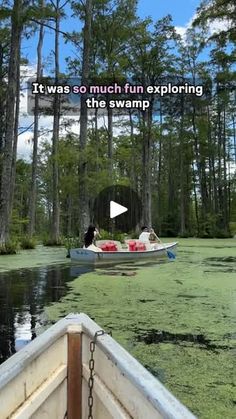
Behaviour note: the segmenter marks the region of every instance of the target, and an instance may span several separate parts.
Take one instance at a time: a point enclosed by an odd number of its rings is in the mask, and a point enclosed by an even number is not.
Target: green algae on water
[[[62,247],[46,247],[41,245],[37,245],[35,249],[29,250],[22,250],[15,255],[0,255],[0,272],[6,272],[12,270],[26,268],[32,268],[41,266],[45,266],[53,264],[59,264],[68,263],[68,259],[66,259],[66,249]]]
[[[232,239],[222,240],[181,239],[176,261],[147,267],[131,267],[137,274],[133,277],[110,275],[108,270],[104,276],[101,270],[83,276],[70,283],[70,292],[58,303],[50,305],[46,310],[49,320],[54,321],[70,312],[85,312],[107,331],[112,330],[113,337],[121,344],[161,381],[185,404],[200,418],[209,419],[236,418],[236,364],[235,360],[236,348],[236,308],[235,301],[236,293],[235,266],[235,257],[236,241]]]

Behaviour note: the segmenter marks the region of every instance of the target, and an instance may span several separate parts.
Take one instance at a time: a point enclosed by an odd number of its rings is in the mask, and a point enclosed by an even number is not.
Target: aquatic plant
[[[55,241],[53,238],[49,237],[48,237],[43,240],[43,245],[46,246],[50,247],[50,246],[54,247],[52,246],[62,246],[64,245],[62,237],[61,239],[60,237],[58,241]]]
[[[123,277],[122,269],[128,270],[128,266],[101,270],[81,276],[69,284],[70,292],[57,303],[49,305],[46,310],[49,319],[54,321],[71,312],[85,312],[107,331],[112,330],[112,336],[155,375],[185,404],[201,419],[235,418],[235,388],[234,367],[235,335],[234,296],[236,291],[235,284],[235,240],[197,239],[180,239],[179,253],[175,262],[140,266],[133,265],[129,268],[137,274],[131,277]]]
[[[72,248],[74,248],[81,247],[81,243],[79,237],[66,237],[63,239],[63,243],[65,247],[68,251]]]
[[[33,238],[28,237],[30,236],[24,236],[26,237],[22,237],[20,241],[20,247],[24,250],[30,249],[34,249],[36,247],[36,243],[37,244],[35,239]]]
[[[16,254],[19,250],[20,249],[19,242],[16,240],[9,240],[4,246],[0,246],[0,255],[11,255]]]

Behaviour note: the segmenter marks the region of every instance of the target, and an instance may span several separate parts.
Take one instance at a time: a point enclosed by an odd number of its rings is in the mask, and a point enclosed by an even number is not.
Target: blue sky
[[[173,16],[173,22],[175,26],[182,27],[186,26],[194,14],[201,1],[199,0],[139,0],[138,7],[138,14],[141,18],[150,17],[155,21],[169,14]],[[36,65],[36,51],[38,34],[32,38],[24,41],[22,51],[29,61],[29,65]],[[73,56],[75,52],[75,48],[69,43],[63,46],[61,41],[60,56],[60,61],[61,71],[66,71],[65,57],[69,56]],[[77,31],[81,29],[81,23],[76,19],[69,17],[61,21],[61,29],[66,32],[68,31],[77,30]],[[44,44],[44,58],[48,57],[53,48],[54,36],[53,32],[46,28],[46,34]],[[71,14],[68,8],[67,11]]]
[[[200,3],[200,0],[139,0],[138,13],[142,18],[147,16],[151,16],[155,20],[159,19],[164,16],[168,14],[172,14],[174,24],[177,26],[185,26],[191,18],[196,10]]]
[[[138,14],[141,18],[150,17],[155,21],[169,14],[173,16],[173,22],[175,26],[184,28],[192,18],[201,0],[139,0],[138,9]],[[23,55],[28,59],[29,65],[32,69],[30,73],[31,76],[35,75],[36,67],[36,56],[38,37],[38,31],[35,36],[29,39],[23,41],[22,50]],[[74,57],[77,49],[70,43],[64,44],[64,46],[61,38],[60,43],[60,72],[66,72],[66,65],[65,58],[69,56]],[[29,130],[19,137],[18,150],[18,155],[24,157],[28,158],[32,151],[31,144],[28,144],[28,140],[32,138],[32,132]],[[43,61],[45,65],[48,61],[48,58],[54,46],[54,30],[46,29],[43,51]],[[77,18],[75,19],[68,17],[61,22],[61,28],[64,32],[77,31],[81,31],[81,23]],[[25,127],[32,123],[32,117],[27,116],[26,98],[23,106],[23,100],[21,106],[21,111],[22,113],[20,127]],[[44,117],[40,122],[41,124],[41,128],[48,128],[52,123],[52,118],[48,117]],[[48,66],[44,69],[44,74],[48,74],[49,70]],[[67,5],[66,7],[69,16],[72,14]],[[52,67],[53,69],[53,57],[51,54]],[[78,130],[78,125],[76,129]]]

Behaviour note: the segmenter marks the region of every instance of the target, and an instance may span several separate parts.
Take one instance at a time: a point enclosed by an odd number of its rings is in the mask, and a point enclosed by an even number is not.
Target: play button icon
[[[141,216],[141,202],[137,193],[130,187],[122,185],[112,185],[101,190],[94,200],[91,213],[92,217],[91,221],[99,228],[99,230],[111,233],[116,232],[128,233],[133,232],[140,222]]]
[[[110,201],[110,218],[112,219],[128,211],[128,208],[125,207],[113,201]]]

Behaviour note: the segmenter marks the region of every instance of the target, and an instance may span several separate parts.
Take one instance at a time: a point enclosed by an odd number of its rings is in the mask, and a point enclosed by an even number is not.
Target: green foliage
[[[21,15],[22,23],[25,24],[36,20],[36,19],[40,20],[50,18],[52,18],[56,16],[56,14],[51,5],[47,5],[43,7],[41,4],[38,8],[38,6],[32,6],[24,7],[22,11],[21,9],[22,14]],[[13,16],[14,16],[13,12],[15,8],[11,8],[1,7],[0,10],[0,20],[3,20],[8,19]]]
[[[201,219],[199,224],[200,228],[199,235],[200,238],[228,238],[232,237],[232,233],[231,233],[230,229],[226,230],[221,225],[222,221],[222,217],[218,214],[212,214],[208,213],[204,218],[205,219]]]
[[[53,246],[51,247],[56,246],[63,246],[64,244],[62,238],[58,239],[60,240],[56,242],[50,237],[46,238],[45,238],[43,242],[43,245],[46,246],[50,247]]]
[[[68,251],[73,248],[79,248],[81,247],[81,243],[79,239],[79,237],[67,237],[63,239],[63,243],[65,247]]]
[[[25,228],[28,224],[28,218],[21,218],[18,212],[16,207],[13,211],[12,215],[11,226],[11,235],[19,237],[24,233],[25,229]]]
[[[10,18],[12,14],[12,10],[4,7],[1,7],[0,10],[0,20],[4,20],[9,18],[9,16]]]
[[[17,240],[13,239],[11,240],[9,240],[5,245],[0,247],[0,255],[11,255],[15,254],[19,251],[20,247],[19,246],[19,242]]]
[[[20,243],[20,247],[25,250],[30,249],[34,249],[36,246],[36,240],[33,238],[28,237],[30,236],[26,236],[22,238],[21,237]]]
[[[119,241],[123,243],[124,243],[125,239],[126,239],[126,235],[124,233],[117,231],[113,233],[113,234],[104,230],[100,230],[99,233],[100,235],[99,240],[112,240]]]
[[[129,233],[127,237],[124,238],[126,239],[137,239],[139,237],[139,233],[138,233],[134,231],[130,232],[132,233]]]
[[[109,124],[101,125],[100,114],[95,113],[88,121],[88,136],[85,149],[81,150],[79,135],[71,132],[73,122],[66,117],[60,119],[65,125],[67,134],[60,138],[57,155],[52,158],[52,144],[47,140],[40,144],[37,172],[36,234],[40,236],[51,230],[53,207],[53,162],[58,162],[59,172],[60,227],[61,238],[59,243],[53,242],[48,234],[43,241],[46,246],[64,245],[68,248],[80,245],[77,238],[80,212],[79,205],[81,180],[78,175],[81,161],[86,165],[86,186],[89,203],[92,209],[95,196],[104,188],[114,183],[130,186],[139,194],[144,204],[144,196],[152,196],[152,223],[159,236],[198,235],[205,238],[230,236],[229,221],[236,222],[236,181],[232,171],[232,162],[234,158],[235,117],[236,113],[233,91],[235,73],[231,56],[233,25],[231,31],[215,38],[209,49],[208,62],[204,62],[201,57],[208,31],[206,23],[217,18],[232,18],[234,1],[227,2],[220,0],[204,1],[200,7],[194,27],[189,28],[184,41],[176,33],[169,15],[155,22],[150,18],[142,19],[137,16],[137,0],[95,0],[93,4],[93,10],[90,72],[89,77],[92,84],[103,84],[128,80],[135,84],[151,85],[174,80],[180,76],[186,81],[192,76],[196,82],[200,80],[204,87],[206,94],[201,98],[188,95],[166,97],[156,102],[152,96],[155,112],[150,106],[150,116],[132,109],[128,117],[118,119],[114,112]],[[22,247],[28,248],[34,245],[26,236],[28,223],[31,164],[20,158],[16,164],[16,178],[10,232],[12,237],[22,238]],[[2,107],[0,111],[0,126],[5,126],[4,104],[7,81],[5,75],[9,64],[10,48],[10,19],[13,9],[2,7],[0,11],[1,26],[0,41],[3,45],[2,78],[0,92]],[[42,21],[51,25],[49,18],[56,18],[55,6],[25,2],[19,17],[24,25],[22,36],[33,33]],[[74,56],[66,59],[71,75],[81,74],[83,48],[78,48]],[[71,6],[76,16],[84,20],[85,2],[72,2]],[[124,234],[117,232],[111,234],[102,230],[102,238],[124,241]],[[69,38],[81,46],[83,35],[83,31],[68,34]],[[150,119],[150,127],[145,124],[145,115]],[[68,12],[66,8],[60,10],[61,17]],[[145,178],[150,176],[150,182],[145,184]],[[235,227],[232,223],[231,228],[235,235]],[[150,184],[150,192],[144,189]],[[5,136],[0,132],[0,140]],[[24,62],[22,55],[19,61]],[[144,136],[148,130],[150,135]]]
[[[236,236],[236,222],[231,222],[230,225],[230,230],[232,234],[233,237]]]
[[[165,216],[162,223],[161,224],[161,235],[165,237],[177,237],[179,232],[178,223],[178,217],[175,217],[174,214],[167,214],[166,218]],[[187,236],[188,238],[188,235]]]
[[[25,11],[23,18],[24,22],[37,20],[41,21],[44,19],[49,19],[55,17],[56,17],[56,13],[53,9],[51,5],[47,5],[43,7],[41,4],[40,7],[36,6],[29,6]]]
[[[221,42],[225,44],[229,41],[235,44],[236,40],[235,33],[236,28],[235,23],[235,0],[226,0],[228,1],[220,0],[215,0],[209,1],[203,0],[197,10],[196,17],[193,23],[196,26],[209,27],[209,23],[216,21],[227,22],[224,29],[219,32],[214,32],[212,35],[209,30],[209,36],[210,40],[216,40]]]

